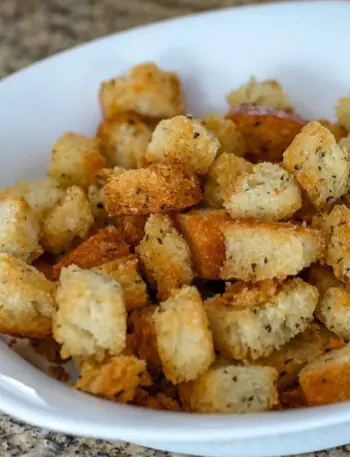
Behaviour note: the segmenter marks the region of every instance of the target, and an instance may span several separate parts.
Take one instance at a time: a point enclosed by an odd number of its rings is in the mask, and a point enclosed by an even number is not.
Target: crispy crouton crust
[[[159,307],[155,305],[138,310],[132,312],[129,318],[129,324],[132,328],[132,333],[136,340],[136,350],[139,357],[145,360],[150,364],[156,367],[161,365],[161,361],[158,353],[156,332],[155,323],[153,317],[155,312]]]
[[[237,129],[235,125],[231,120],[219,115],[208,115],[203,118],[202,122],[205,127],[212,132],[218,139],[221,145],[217,154],[217,157],[225,152],[232,154],[234,154],[239,157],[243,156],[246,149],[245,142],[241,133]]]
[[[115,219],[115,223],[116,227],[122,230],[125,241],[132,246],[136,246],[140,243],[143,238],[145,234],[145,224],[147,220],[147,216],[120,216]]]

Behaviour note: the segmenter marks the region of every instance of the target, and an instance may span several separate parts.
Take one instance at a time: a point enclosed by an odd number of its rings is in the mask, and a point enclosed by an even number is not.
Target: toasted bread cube
[[[94,395],[98,396],[121,403],[127,403],[133,400],[135,395],[136,389],[139,385],[141,381],[141,377],[146,371],[146,365],[144,361],[132,356],[121,355],[110,358],[107,362],[100,364],[91,363],[90,361],[83,363],[81,371],[80,377],[75,386],[78,389]]]
[[[350,131],[350,96],[346,96],[339,99],[338,102],[336,109],[337,120],[339,124],[345,128],[349,133]]]
[[[339,287],[343,283],[336,279],[331,269],[325,265],[317,263],[311,265],[308,276],[308,282],[313,285],[316,286],[320,293],[320,299],[324,295],[327,290],[332,287]]]
[[[151,284],[157,288],[158,294],[158,298],[163,299],[167,298],[170,294],[172,290],[191,283],[193,279],[193,275],[190,249],[180,233],[174,227],[171,220],[167,215],[156,214],[150,216],[145,225],[145,236],[136,250],[143,264],[147,278]]]
[[[346,129],[341,125],[338,123],[332,123],[327,120],[323,119],[317,121],[323,126],[329,129],[334,136],[336,140],[339,144],[339,146],[341,141],[345,136],[346,138],[347,133]]]
[[[145,234],[145,225],[147,220],[147,216],[121,216],[116,218],[115,219],[115,225],[123,231],[123,235],[126,242],[132,246],[137,246],[142,240]]]
[[[174,211],[184,209],[192,206],[199,202],[201,198],[201,190],[200,183],[197,177],[186,170],[166,165],[158,164],[144,169],[130,170],[109,180],[104,189],[105,202],[110,216],[120,216],[145,215],[153,213]]]
[[[91,208],[92,213],[95,219],[96,224],[100,227],[102,227],[108,224],[108,214],[105,208],[103,188],[101,188],[95,185],[88,186],[87,195]]]
[[[52,210],[44,221],[42,231],[42,243],[46,251],[56,254],[66,252],[69,248],[73,240],[77,237],[83,239],[88,235],[89,230],[93,223],[94,219],[90,205],[85,193],[82,189],[77,186],[73,186],[68,188],[56,207]]]
[[[126,169],[135,168],[142,166],[142,158],[147,149],[152,133],[150,129],[146,124],[142,122],[138,116],[132,113],[121,113],[105,120],[100,124],[97,135],[101,141],[101,149],[112,165],[118,165]]]
[[[322,257],[325,249],[325,240],[320,230],[284,223],[263,222],[250,220],[236,220],[225,224],[222,230],[225,238],[226,250],[226,259],[221,272],[221,278],[226,279],[236,278],[245,281],[258,281],[273,278],[283,279],[290,275],[294,275]]]
[[[299,381],[309,405],[319,405],[333,403],[350,400],[350,344],[347,344],[345,347],[328,352],[328,353],[318,357],[303,368],[299,376]]]
[[[73,265],[61,270],[60,280],[56,294],[57,309],[54,317],[53,334],[56,341],[62,345],[61,354],[62,358],[77,357],[91,357],[99,361],[108,356],[118,355],[123,351],[126,341],[126,316],[125,303],[123,291],[118,282],[114,279],[89,270],[83,270]]]
[[[175,116],[184,112],[184,102],[179,78],[176,73],[163,71],[156,65],[152,63],[143,63],[132,68],[125,77],[103,82],[99,94],[102,111],[105,118],[108,119],[119,112],[132,111],[147,118],[161,119]]]
[[[52,317],[55,305],[54,300],[55,288],[54,284],[47,280],[44,275],[31,266],[27,264],[22,260],[10,254],[0,252],[0,333],[6,333],[13,336],[29,338],[43,338],[51,334],[52,324]]]
[[[166,378],[174,384],[191,381],[207,370],[215,358],[212,336],[210,331],[207,317],[204,309],[202,300],[199,293],[195,287],[184,287],[179,290],[170,298],[165,301],[160,303],[160,309],[156,310],[154,316],[158,349],[164,372]]]
[[[334,137],[330,131],[318,122],[314,121],[307,124],[302,130],[294,139],[284,153],[283,160],[284,165],[289,172],[293,174],[310,199],[317,208],[322,208],[344,195],[348,190],[348,183],[350,171],[350,151],[341,148],[337,145]]]
[[[244,159],[236,156],[231,153],[223,153],[218,157],[210,168],[205,180],[204,191],[204,197],[207,204],[212,207],[217,208],[223,208],[223,195],[227,193],[233,186],[238,177],[244,173],[249,173],[252,169],[252,164]]]
[[[223,265],[225,258],[225,242],[223,234],[221,230],[225,222],[232,220],[224,210],[197,210],[186,213],[176,215],[176,219],[180,232],[182,233],[191,250],[193,261],[196,271],[200,277],[208,279],[220,279],[220,271]]]
[[[48,172],[49,177],[57,180],[61,186],[66,188],[73,185],[77,185],[86,188],[96,180],[95,173],[106,165],[106,159],[102,155],[100,149],[100,140],[94,137],[90,138],[74,133],[66,133],[55,143],[52,150],[51,161]]]
[[[255,366],[240,366],[223,364],[214,366],[195,380],[191,382],[179,385],[180,398],[185,410],[192,412],[203,413],[243,413],[264,411],[269,410],[278,403],[278,395],[275,384],[277,376],[277,371],[271,367]]]
[[[254,360],[260,357],[269,355],[275,350],[280,348],[296,335],[306,329],[316,307],[319,294],[316,288],[306,283],[299,278],[294,278],[283,283],[277,289],[273,295],[267,296],[265,300],[247,302],[245,296],[246,292],[244,283],[241,291],[232,295],[228,292],[222,296],[216,296],[205,301],[205,307],[213,334],[215,344],[224,355],[228,355],[238,360],[249,358]],[[252,288],[261,288],[259,283]]]
[[[276,221],[290,218],[302,205],[301,191],[294,177],[281,167],[281,166],[267,162],[263,162],[254,166],[251,172],[247,172],[237,177],[231,188],[227,188],[223,195],[225,208],[232,218],[251,218],[270,221]]]
[[[242,135],[237,129],[235,125],[231,120],[219,115],[208,115],[203,118],[202,122],[204,126],[214,134],[218,139],[221,145],[217,154],[218,156],[225,152],[234,154],[239,157],[243,156],[246,150],[245,142]]]
[[[146,360],[148,364],[157,367],[161,365],[161,362],[158,350],[155,323],[153,316],[158,307],[155,305],[138,310],[133,311],[130,316],[129,323],[133,330],[132,334],[136,340],[136,352],[140,358]]]

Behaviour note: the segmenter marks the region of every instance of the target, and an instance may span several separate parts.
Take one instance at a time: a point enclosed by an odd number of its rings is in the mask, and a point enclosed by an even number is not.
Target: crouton
[[[285,223],[264,222],[249,220],[235,220],[224,225],[222,229],[225,238],[226,250],[226,258],[220,274],[222,279],[236,278],[245,281],[258,281],[271,278],[278,278],[283,279],[290,275],[294,275],[322,257],[325,249],[325,240],[323,234],[318,230]]]
[[[157,410],[178,411],[183,411],[177,399],[165,394],[165,393],[161,392],[154,395],[150,395],[145,389],[138,389],[133,403],[137,405]]]
[[[165,376],[169,380],[174,384],[190,381],[194,379],[207,370],[215,358],[212,336],[208,327],[208,321],[199,292],[195,287],[184,287],[175,293],[172,297],[165,301],[160,303],[160,309],[156,310],[154,316],[157,341],[157,345]]]
[[[82,366],[80,377],[75,386],[78,389],[91,394],[121,403],[127,403],[133,400],[136,389],[139,385],[141,380],[141,376],[146,372],[146,365],[144,361],[132,356],[121,355],[110,358],[105,364],[96,364],[89,362],[85,362]]]
[[[138,310],[132,312],[129,319],[129,324],[132,328],[132,333],[136,340],[136,352],[140,358],[146,360],[148,364],[152,365],[153,367],[157,367],[161,365],[161,362],[157,346],[157,341],[155,323],[153,317],[155,311],[158,307],[154,305]]]
[[[243,413],[264,411],[269,410],[278,403],[278,394],[275,385],[277,374],[276,370],[270,367],[256,366],[244,366],[228,365],[224,364],[211,367],[211,368],[192,382],[180,384],[179,388],[180,398],[183,405],[184,409],[190,412],[205,413]]]
[[[100,124],[97,135],[101,141],[101,149],[112,165],[122,166],[126,169],[142,167],[142,158],[147,149],[152,133],[150,129],[146,124],[142,122],[138,116],[132,113],[120,113],[109,119],[105,120]]]
[[[114,279],[89,270],[83,270],[73,265],[61,270],[60,280],[56,294],[57,309],[54,316],[53,333],[55,340],[62,345],[61,354],[62,358],[77,357],[92,357],[99,362],[108,356],[118,355],[124,350],[126,339],[126,314],[124,297],[122,289],[118,282]]]
[[[49,177],[57,180],[61,186],[66,188],[73,185],[77,185],[86,188],[96,180],[95,173],[106,165],[106,159],[102,155],[100,151],[100,139],[87,137],[73,133],[66,133],[55,143],[52,150],[50,166],[48,172]]]
[[[200,121],[195,119],[190,116],[177,116],[173,118],[161,121],[154,131],[145,156],[146,160],[151,163],[173,163],[182,165],[201,175],[205,175],[215,158],[220,148],[220,143],[213,133],[205,127]]]
[[[336,141],[340,143],[343,138],[346,137],[347,133],[346,129],[341,125],[337,123],[332,123],[327,120],[322,119],[317,121],[323,126],[329,129],[334,136],[336,140]]]
[[[73,240],[77,237],[83,239],[88,235],[89,230],[93,223],[94,219],[90,205],[85,193],[82,189],[77,186],[73,186],[68,188],[56,207],[52,210],[44,221],[42,229],[42,244],[45,250],[51,253],[60,254],[68,250]]]
[[[199,202],[201,198],[201,189],[199,180],[195,175],[177,167],[158,164],[145,169],[130,170],[118,176],[111,178],[107,183],[104,189],[104,196],[107,209],[110,216],[120,216],[143,215],[160,212],[166,212],[180,210],[193,206]]]
[[[283,409],[294,409],[303,408],[307,406],[307,402],[304,394],[300,385],[290,388],[280,393],[280,402]]]
[[[220,269],[222,268],[225,258],[225,242],[223,234],[220,228],[224,225],[224,223],[231,220],[231,219],[224,210],[198,210],[176,215],[176,221],[180,231],[183,235],[190,248],[194,265],[197,273],[200,277],[208,279],[220,279]]]
[[[228,190],[232,188],[236,180],[241,174],[250,172],[252,169],[252,164],[242,158],[238,157],[231,153],[223,153],[218,157],[210,168],[205,180],[204,189],[204,197],[207,204],[212,207],[217,208],[223,208],[223,196]]]
[[[237,129],[242,135],[246,144],[246,152],[245,157],[252,162],[262,161],[281,162],[285,150],[290,144],[297,133],[299,133],[305,122],[300,118],[294,114],[269,108],[263,105],[245,104],[233,109],[226,116],[236,124]]]
[[[190,249],[180,233],[174,227],[171,220],[167,215],[156,214],[150,216],[145,225],[145,236],[136,250],[142,262],[147,278],[151,284],[156,287],[159,299],[166,299],[170,294],[171,290],[191,283],[193,278],[191,255]]]
[[[223,153],[223,152],[232,153],[239,157],[243,156],[245,152],[245,143],[243,137],[239,131],[238,133],[236,126],[231,120],[219,115],[206,115],[202,121],[203,125],[215,135],[219,141],[221,145],[217,154],[217,157]]]
[[[9,254],[4,253],[0,253],[0,333],[5,333],[14,336],[29,338],[43,338],[51,334],[52,324],[52,316],[55,304],[54,300],[55,286],[33,267],[28,265],[24,261]]]
[[[345,128],[349,133],[350,131],[350,96],[346,96],[339,99],[338,102],[336,109],[337,120],[339,124]]]
[[[252,218],[270,221],[276,221],[290,218],[302,205],[302,200],[301,191],[294,177],[277,164],[264,162],[254,166],[251,172],[244,173],[237,177],[233,184],[232,188],[228,188],[223,192],[224,200],[224,206],[227,212],[234,218]]]
[[[67,266],[73,264],[81,268],[88,269],[99,266],[118,258],[126,256],[130,253],[129,247],[125,242],[123,238],[123,233],[114,226],[108,226],[100,230],[85,241],[83,241],[80,245],[60,259],[58,263],[54,266],[53,271],[54,278],[58,279],[62,268]]]
[[[10,253],[30,263],[41,255],[43,250],[39,243],[40,235],[40,226],[35,212],[23,197],[14,195],[0,200],[0,252]]]
[[[316,286],[320,293],[320,299],[324,295],[327,290],[332,287],[339,287],[343,283],[336,279],[331,269],[325,265],[321,265],[317,263],[311,265],[308,275],[308,282],[313,285]]]
[[[310,199],[317,208],[322,208],[344,195],[348,190],[348,184],[350,169],[350,151],[341,148],[337,145],[334,137],[330,131],[317,122],[314,121],[307,124],[302,130],[294,139],[284,153],[283,160],[284,165],[289,172],[293,174]]]
[[[350,344],[347,344],[345,347],[328,352],[328,353],[318,357],[304,367],[299,376],[299,381],[309,405],[319,405],[333,403],[350,400]]]
[[[316,307],[319,293],[316,288],[306,283],[299,278],[295,278],[282,283],[275,293],[264,300],[257,300],[256,303],[250,302],[246,303],[244,295],[246,293],[243,286],[239,294],[231,296],[229,292],[206,300],[204,304],[213,334],[215,344],[224,355],[228,355],[237,360],[242,360],[249,358],[254,360],[260,357],[269,355],[275,350],[280,348],[296,335],[306,329]],[[257,288],[262,287],[258,284],[250,287]]]
[[[116,227],[122,230],[125,241],[132,246],[136,246],[140,243],[143,238],[145,234],[145,225],[147,220],[147,216],[120,216],[115,218],[115,222]]]
[[[87,195],[91,208],[92,213],[95,219],[95,223],[100,227],[102,227],[108,224],[108,214],[105,208],[104,199],[103,189],[95,185],[90,185],[87,190]]]
[[[184,112],[184,102],[180,82],[176,73],[163,71],[156,65],[152,63],[143,63],[132,68],[125,77],[115,79],[103,82],[101,86],[99,95],[102,112],[105,118],[108,119],[119,112],[132,111],[147,118],[152,118],[161,119],[175,116]]]

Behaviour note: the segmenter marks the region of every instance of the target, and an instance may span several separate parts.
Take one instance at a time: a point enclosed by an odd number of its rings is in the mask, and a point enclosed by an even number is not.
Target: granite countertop
[[[222,7],[252,3],[253,0],[84,0],[0,0],[0,78],[5,76],[49,55],[83,42],[120,30],[142,24],[195,12]],[[170,454],[146,449],[126,443],[77,438],[55,433],[29,426],[0,413],[0,457],[71,457],[75,456],[102,457],[122,456],[127,457],[164,457]],[[308,455],[315,457],[341,457],[350,456],[350,445],[345,447]],[[254,3],[264,3],[258,0]]]

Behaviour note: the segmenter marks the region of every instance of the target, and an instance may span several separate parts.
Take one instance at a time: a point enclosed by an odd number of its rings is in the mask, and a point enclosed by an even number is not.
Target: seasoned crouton
[[[264,222],[249,220],[236,220],[225,224],[222,230],[225,238],[226,250],[226,259],[221,270],[221,278],[226,279],[236,278],[245,281],[258,281],[275,277],[282,279],[290,275],[296,274],[323,256],[325,245],[325,241],[321,231],[285,223]]]
[[[151,130],[146,124],[142,122],[138,116],[132,113],[119,113],[111,118],[103,121],[99,127],[97,135],[101,141],[101,149],[112,165],[117,165],[127,169],[141,167],[142,165],[142,159],[146,150],[152,134]]]
[[[161,121],[154,131],[145,156],[146,160],[151,163],[173,163],[182,165],[201,175],[205,175],[215,158],[219,150],[220,145],[219,141],[212,132],[205,127],[200,121],[195,119],[190,116],[177,116],[173,118]]]
[[[88,232],[94,221],[94,219],[90,205],[85,193],[82,189],[77,186],[73,186],[68,188],[56,207],[48,215],[43,224],[41,241],[46,251],[56,254],[66,252],[69,248],[73,240],[77,237],[83,239],[87,236]]]
[[[14,195],[0,200],[0,252],[10,253],[30,263],[41,255],[43,250],[39,243],[40,233],[40,226],[35,212],[23,197]]]
[[[231,296],[230,292],[206,300],[204,304],[213,334],[215,344],[224,355],[228,355],[238,360],[242,360],[248,357],[254,360],[270,354],[275,350],[280,348],[292,338],[306,329],[316,307],[319,293],[316,288],[306,283],[299,278],[295,278],[282,283],[277,289],[274,295],[269,295],[266,299],[253,302],[246,302],[244,286],[240,292]],[[250,287],[257,288],[262,287],[258,284]]]
[[[317,287],[320,293],[321,298],[329,288],[334,287],[338,287],[342,283],[336,279],[331,269],[325,265],[321,265],[317,263],[311,265],[308,275],[308,282]]]
[[[143,63],[132,68],[125,77],[103,82],[100,91],[100,103],[104,117],[108,119],[119,112],[132,111],[147,118],[152,118],[161,119],[175,116],[184,112],[184,103],[179,79],[176,73],[163,71],[156,65],[152,63]]]
[[[158,298],[163,299],[167,298],[172,290],[191,283],[193,278],[191,255],[190,249],[181,235],[174,227],[171,220],[167,215],[156,214],[150,216],[145,225],[145,236],[136,250],[142,262],[148,279],[151,284],[157,288],[158,294]]]
[[[301,191],[294,177],[291,175],[279,165],[266,162],[263,162],[254,166],[251,172],[244,173],[237,177],[233,184],[232,188],[226,188],[223,194],[224,198],[224,206],[227,212],[234,218],[252,218],[269,221],[287,219],[291,217],[302,205],[302,198]]]
[[[167,379],[176,384],[193,380],[208,369],[215,357],[212,336],[208,327],[208,321],[199,292],[195,287],[184,287],[175,293],[172,297],[165,301],[160,303],[160,309],[157,309],[154,315],[158,350],[162,363],[164,373]]]
[[[55,288],[54,284],[47,280],[44,275],[31,266],[27,264],[22,260],[6,253],[0,253],[0,333],[6,333],[15,336],[30,338],[43,338],[51,334],[52,324],[52,316],[54,308],[54,298]]]
[[[349,133],[350,131],[350,96],[346,96],[339,99],[338,102],[336,109],[337,120],[339,124],[345,128]]]
[[[92,357],[96,360],[101,360],[107,356],[119,355],[124,350],[126,339],[126,314],[124,297],[122,289],[118,282],[114,279],[89,270],[83,270],[73,265],[62,269],[59,283],[56,294],[57,309],[54,316],[53,333],[55,340],[62,345],[61,358],[78,357]]]
[[[88,269],[99,266],[111,261],[128,255],[130,252],[129,246],[125,242],[123,238],[123,233],[114,226],[108,226],[99,231],[63,257],[59,261],[53,268],[53,274],[55,279],[58,279],[62,268],[72,264],[74,264],[81,268]]]
[[[95,364],[90,362],[85,362],[82,366],[80,378],[74,386],[78,389],[88,393],[121,403],[127,403],[133,400],[135,392],[141,381],[141,376],[146,372],[146,365],[144,361],[132,356],[121,355],[110,358],[107,362],[100,364]]]
[[[105,202],[110,216],[118,216],[145,215],[160,212],[166,212],[184,209],[192,206],[199,202],[201,198],[201,188],[198,178],[185,170],[176,167],[160,164],[144,169],[130,170],[120,175],[109,180],[104,189]]]
[[[224,223],[231,220],[231,219],[224,210],[199,210],[176,215],[176,220],[180,231],[183,235],[190,248],[195,268],[200,277],[208,279],[220,279],[220,270],[223,265],[225,258],[225,242],[223,234],[220,228],[224,225]]]
[[[263,105],[244,104],[239,107],[232,109],[226,116],[236,124],[237,130],[242,134],[246,144],[246,152],[245,157],[253,162],[264,161],[280,162],[286,149],[305,123],[302,119],[295,115],[284,111],[279,111]]]
[[[223,196],[228,190],[232,188],[236,180],[241,174],[250,172],[252,169],[252,164],[242,158],[238,157],[231,153],[223,153],[218,157],[210,168],[204,185],[204,197],[207,204],[212,207],[217,208],[223,208]]]
[[[95,219],[95,224],[99,227],[103,227],[108,224],[108,214],[105,208],[104,199],[103,188],[99,188],[99,187],[95,185],[90,185],[87,190],[87,195],[91,208],[92,213]]]
[[[238,133],[236,126],[231,120],[219,115],[208,115],[203,118],[202,122],[205,127],[212,132],[218,139],[221,145],[217,154],[217,156],[221,155],[223,152],[232,153],[239,157],[243,156],[245,152],[245,143],[243,137],[239,131]]]
[[[147,216],[120,216],[115,219],[115,223],[116,227],[122,230],[125,241],[132,246],[136,246],[140,243],[143,238],[145,234],[145,225],[147,220]]]
[[[179,385],[180,398],[185,410],[192,412],[203,413],[243,413],[264,411],[270,409],[278,403],[278,394],[275,386],[275,382],[277,377],[277,371],[271,367],[255,366],[240,366],[223,364],[214,366],[191,382]]]
[[[344,195],[348,190],[348,183],[350,171],[350,151],[341,148],[337,145],[334,137],[330,131],[317,122],[314,121],[307,124],[302,130],[294,139],[284,153],[283,162],[287,170],[294,175],[301,186],[307,193],[309,198],[317,208],[322,208]]]
[[[161,362],[158,351],[155,324],[153,317],[155,311],[158,307],[155,305],[138,310],[132,312],[129,319],[129,323],[133,330],[133,334],[136,340],[136,350],[139,357],[155,367],[160,366]]]
[[[332,123],[327,120],[322,119],[317,121],[323,126],[329,129],[334,136],[336,140],[336,141],[340,143],[343,138],[346,137],[347,133],[346,129],[344,127],[337,123]]]
[[[345,347],[331,351],[315,359],[303,368],[299,376],[299,381],[309,405],[320,405],[350,400],[350,344],[347,344]]]

